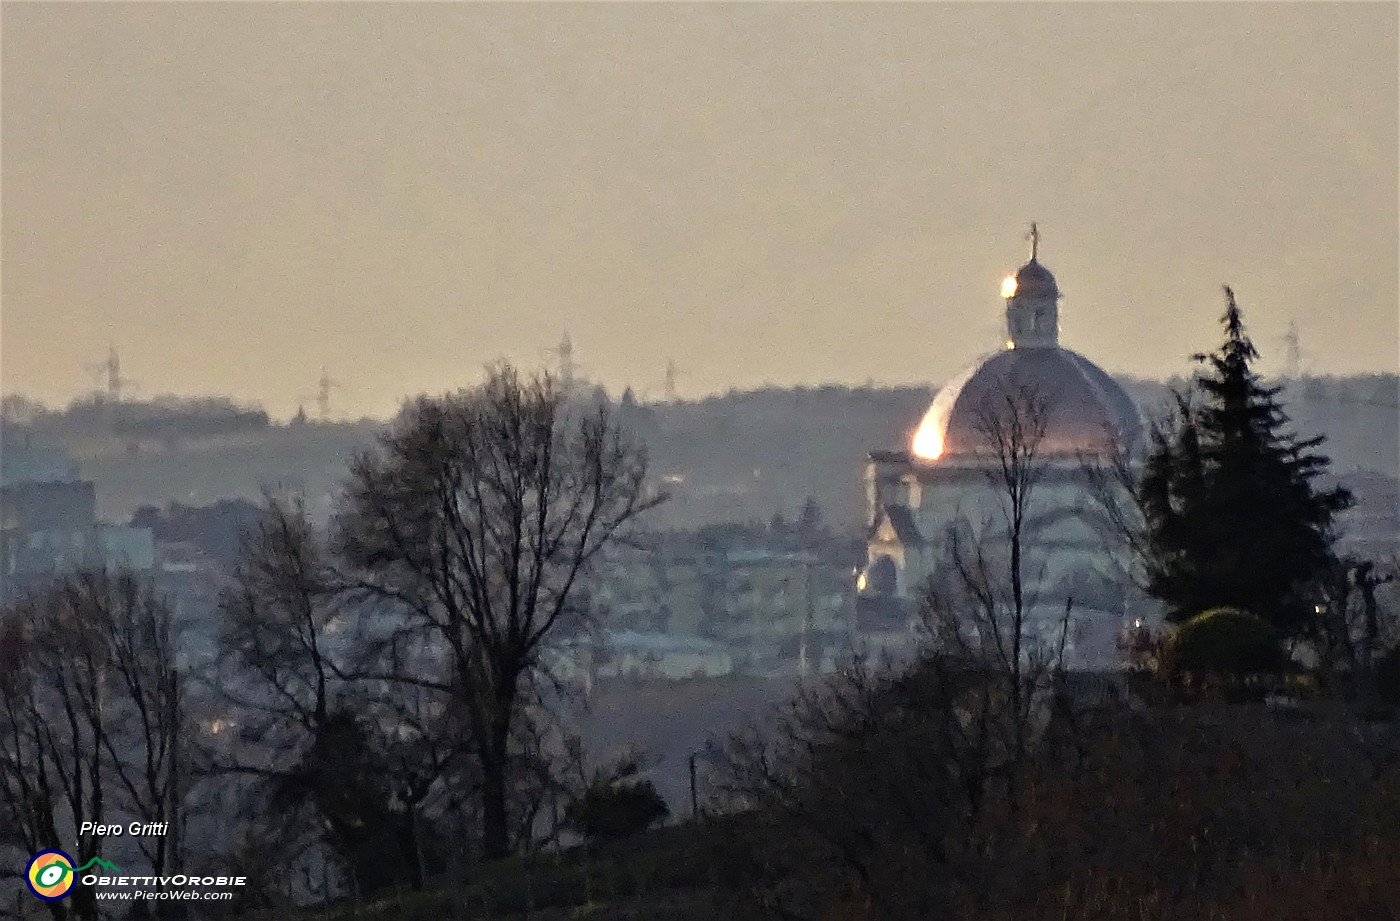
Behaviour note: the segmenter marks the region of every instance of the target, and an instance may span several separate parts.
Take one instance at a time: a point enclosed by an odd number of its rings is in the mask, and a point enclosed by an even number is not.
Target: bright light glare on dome
[[[1014,275],[1008,275],[1003,281],[1001,289],[1001,296],[1004,298],[1011,298],[1016,294],[1017,288],[1017,281]]]
[[[933,421],[926,419],[920,426],[913,440],[913,453],[920,458],[926,460],[937,460],[943,454],[943,440],[942,427],[939,421]]]
[[[923,417],[911,444],[912,453],[923,461],[937,461],[943,456],[947,447],[946,436],[949,420],[963,386],[981,365],[973,365],[939,391]]]

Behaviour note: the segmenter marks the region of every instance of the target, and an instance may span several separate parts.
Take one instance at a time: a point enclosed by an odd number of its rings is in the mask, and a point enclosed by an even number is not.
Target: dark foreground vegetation
[[[1207,705],[1100,713],[1072,734],[1062,725],[1017,780],[1021,801],[1015,813],[997,796],[974,816],[939,799],[898,732],[835,744],[809,767],[834,773],[783,807],[676,825],[613,844],[521,858],[434,879],[425,890],[307,912],[255,914],[266,920],[325,918],[403,920],[418,918],[655,919],[762,918],[864,919],[952,917],[971,919],[1159,919],[1163,921],[1277,921],[1396,917],[1400,906],[1400,731],[1324,705],[1280,711],[1258,706]]]

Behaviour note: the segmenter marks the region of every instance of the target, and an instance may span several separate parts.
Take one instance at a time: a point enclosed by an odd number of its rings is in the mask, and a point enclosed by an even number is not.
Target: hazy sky
[[[1003,339],[999,280],[1024,260],[1026,222],[1040,221],[1043,257],[1063,289],[1062,342],[1112,370],[1167,377],[1216,340],[1222,281],[1233,283],[1268,366],[1277,368],[1289,319],[1297,322],[1306,365],[1319,372],[1395,371],[1400,363],[1397,4],[667,5],[4,4],[3,11],[3,365],[2,388],[58,403],[93,385],[86,369],[114,345],[142,393],[231,393],[286,416],[314,393],[322,364],[346,387],[333,395],[337,414],[388,414],[403,395],[467,385],[497,356],[536,366],[568,329],[583,371],[616,392],[625,384],[659,398],[668,356],[676,361],[682,395],[772,383],[938,382]]]

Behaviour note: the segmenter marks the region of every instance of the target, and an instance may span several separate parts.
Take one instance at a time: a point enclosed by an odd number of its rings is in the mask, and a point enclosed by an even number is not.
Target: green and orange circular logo
[[[35,896],[46,901],[57,901],[68,895],[75,883],[74,863],[71,857],[61,850],[52,849],[39,852],[32,857],[26,872],[26,882]]]

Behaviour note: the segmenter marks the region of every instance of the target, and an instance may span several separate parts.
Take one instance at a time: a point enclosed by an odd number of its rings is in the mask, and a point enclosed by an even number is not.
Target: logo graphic
[[[34,855],[27,868],[26,879],[29,887],[35,896],[46,901],[57,901],[68,895],[74,884],[75,876],[73,859],[61,850],[46,850]]]
[[[31,858],[26,871],[26,881],[32,893],[40,899],[51,902],[60,900],[69,894],[79,874],[96,865],[114,872],[120,872],[119,867],[95,857],[79,868],[75,868],[72,858],[62,850],[52,849],[39,852]]]

